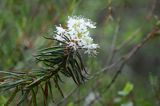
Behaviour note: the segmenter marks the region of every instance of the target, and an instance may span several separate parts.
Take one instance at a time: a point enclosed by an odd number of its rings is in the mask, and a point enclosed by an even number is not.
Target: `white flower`
[[[88,45],[93,43],[93,39],[91,37],[87,36],[82,36],[82,38],[81,38],[83,41],[84,45]]]
[[[62,28],[60,24],[60,27],[56,26],[56,30],[57,34],[63,34],[67,31],[64,29],[63,30],[63,26]]]
[[[72,17],[68,17],[67,25],[68,29],[72,31],[76,31],[80,33],[84,33],[84,32],[88,31],[88,28],[96,28],[95,23],[88,19],[81,17],[74,16]]]
[[[96,49],[99,48],[98,44],[94,44],[93,41],[93,40],[90,36],[89,28],[90,29],[96,28],[94,21],[93,23],[90,19],[82,18],[84,17],[71,16],[73,17],[68,17],[67,26],[66,24],[67,28],[65,29],[60,25],[61,26],[56,26],[56,32],[55,30],[56,34],[55,39],[59,40],[60,41],[64,42],[69,45],[68,46],[73,48],[74,51],[75,49],[75,51],[80,48],[85,50],[84,54],[85,53],[90,54],[97,54],[97,53]],[[65,39],[67,38],[68,40]]]
[[[64,36],[65,38],[64,34],[65,36],[66,31],[62,26],[61,28],[61,24],[60,26],[56,26],[56,32],[55,30],[56,34],[55,39],[59,41],[63,41],[61,42],[65,41]]]
[[[87,50],[83,53],[87,54],[91,54],[96,55],[97,53],[96,49],[100,47],[99,46],[98,44],[89,44],[91,45],[87,45],[82,48],[86,49]]]
[[[59,41],[63,41],[62,42],[66,40],[61,36],[57,35],[56,35],[55,39]]]
[[[94,24],[91,20],[87,19],[89,20],[85,23],[89,28],[96,28],[95,23]]]
[[[68,46],[74,48],[72,49],[77,50],[78,49],[78,45],[77,47],[76,43],[72,42],[70,42],[69,41]]]

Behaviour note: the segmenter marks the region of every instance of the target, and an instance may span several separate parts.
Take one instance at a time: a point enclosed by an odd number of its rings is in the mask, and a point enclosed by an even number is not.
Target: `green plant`
[[[117,105],[118,103],[118,106],[133,106],[134,105],[131,99],[130,101],[128,98],[129,94],[131,94],[132,90],[133,92],[134,85],[132,83],[128,82],[127,82],[123,89],[124,90],[119,91],[118,94],[119,96],[117,98],[116,97],[114,101]]]
[[[45,48],[39,51],[35,56],[36,59],[38,63],[40,63],[42,68],[34,70],[27,72],[14,72],[0,71],[2,75],[0,85],[0,90],[5,91],[13,89],[15,89],[14,91],[8,100],[5,104],[5,106],[9,105],[14,98],[18,92],[22,92],[21,97],[21,98],[18,103],[18,105],[20,104],[31,97],[29,101],[35,105],[37,105],[36,98],[37,94],[40,88],[43,93],[44,99],[45,106],[47,103],[48,96],[50,93],[52,98],[53,97],[52,92],[52,82],[54,82],[55,86],[59,91],[62,96],[64,97],[63,93],[59,85],[59,82],[63,80],[61,80],[61,75],[63,75],[67,77],[71,77],[77,85],[79,85],[85,82],[86,78],[85,76],[87,73],[84,66],[83,61],[80,54],[80,50],[84,50],[85,52],[86,53],[91,54],[93,51],[94,55],[96,52],[97,44],[93,44],[93,42],[92,38],[88,35],[89,33],[88,28],[95,27],[91,22],[89,19],[87,19],[79,17],[69,17],[68,23],[68,29],[64,29],[60,26],[61,27],[56,27],[56,34],[57,35],[52,38],[46,38],[57,42],[55,46]],[[68,31],[69,32],[64,32],[64,31]]]

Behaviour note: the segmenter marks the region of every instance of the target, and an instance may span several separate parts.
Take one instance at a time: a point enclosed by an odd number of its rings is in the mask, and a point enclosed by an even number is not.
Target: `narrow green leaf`
[[[35,86],[41,82],[41,80],[43,80],[45,76],[43,76],[37,79],[27,86],[25,87],[28,88],[33,88],[31,87]]]
[[[55,84],[59,91],[62,97],[64,97],[64,95],[58,83],[58,81],[57,77],[54,77],[54,80]]]
[[[34,106],[37,106],[37,100],[36,102],[37,98],[36,100],[36,94],[37,94],[34,90],[33,88],[32,90],[32,98],[34,99],[32,99]]]
[[[4,105],[4,106],[8,106],[12,101],[15,97],[18,91],[19,91],[18,88],[16,88],[10,97]]]
[[[53,98],[53,95],[51,83],[52,82],[48,81],[48,85],[51,97],[52,102],[54,103],[55,102]]]
[[[47,99],[45,95],[45,91],[42,85],[40,85],[43,95],[44,99],[44,106],[49,106],[47,105],[48,103]]]
[[[68,72],[70,72],[72,78],[77,85],[79,85],[78,81],[77,81],[76,77],[73,72],[71,68],[70,70],[70,67],[67,67]]]
[[[26,101],[26,97],[27,99],[29,92],[30,94],[30,90],[26,90],[22,96],[20,100],[17,105],[18,106],[22,103],[24,102],[25,99]]]

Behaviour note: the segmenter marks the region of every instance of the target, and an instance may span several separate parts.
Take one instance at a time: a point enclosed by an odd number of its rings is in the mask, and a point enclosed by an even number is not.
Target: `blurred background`
[[[13,71],[29,71],[37,67],[34,56],[38,49],[52,45],[54,43],[46,39],[42,36],[48,36],[47,32],[49,28],[55,29],[55,25],[63,24],[64,25],[67,18],[72,15],[83,16],[96,22],[97,29],[91,31],[94,39],[100,46],[97,57],[89,57],[85,55],[83,56],[86,68],[91,75],[114,62],[127,53],[146,36],[152,30],[160,16],[160,0],[0,0],[0,70]],[[108,84],[116,71],[116,67],[101,74],[94,79],[90,80],[85,84],[79,87],[77,91],[60,105],[71,106],[160,106],[160,84],[159,80],[160,72],[160,38],[157,37],[148,43],[134,55],[124,67],[118,78],[110,89],[105,91]],[[76,86],[72,80],[64,78],[64,83],[61,83],[62,89],[66,96]],[[10,92],[4,95],[0,95],[0,106],[8,99]],[[55,101],[61,101],[62,98],[56,88],[54,91]],[[43,105],[41,96],[39,96],[38,102],[39,106]],[[49,106],[56,105],[49,100]],[[114,52],[114,48],[118,48],[116,52]],[[19,99],[16,97],[15,102]]]

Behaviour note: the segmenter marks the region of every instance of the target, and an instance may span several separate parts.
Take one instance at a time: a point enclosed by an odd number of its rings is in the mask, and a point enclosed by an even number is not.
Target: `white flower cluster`
[[[99,48],[98,44],[94,44],[93,41],[93,40],[90,35],[89,29],[97,28],[96,27],[94,21],[93,23],[90,19],[82,18],[84,17],[71,16],[73,17],[68,17],[67,25],[66,28],[64,28],[60,25],[61,26],[56,26],[56,36],[54,36],[55,39],[59,41],[64,42],[68,44],[68,46],[72,47],[75,50],[79,49],[83,49],[86,51],[83,53],[91,54],[95,54],[93,55],[97,54],[97,53],[96,49]]]

